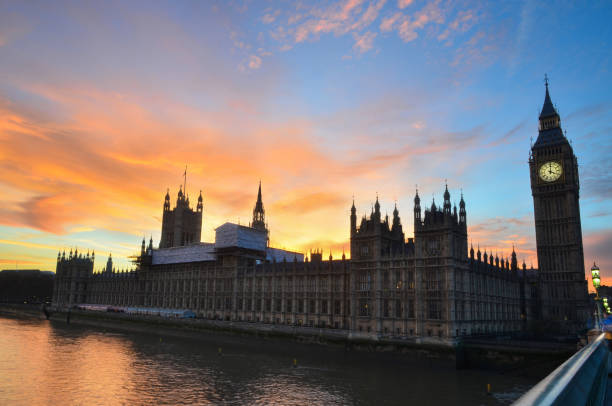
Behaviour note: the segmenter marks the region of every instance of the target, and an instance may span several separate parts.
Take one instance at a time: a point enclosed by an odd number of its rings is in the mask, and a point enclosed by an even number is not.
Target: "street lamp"
[[[594,262],[594,264],[591,269],[592,281],[594,287],[596,292],[595,303],[596,307],[596,311],[597,327],[601,330],[601,320],[600,309],[598,303],[599,298],[598,291],[601,282],[600,277],[600,270]],[[606,300],[604,303],[607,303],[607,298]]]
[[[596,296],[598,299],[598,289],[600,286],[600,270],[598,266],[594,263],[593,267],[591,268],[592,280],[593,285],[596,291]]]

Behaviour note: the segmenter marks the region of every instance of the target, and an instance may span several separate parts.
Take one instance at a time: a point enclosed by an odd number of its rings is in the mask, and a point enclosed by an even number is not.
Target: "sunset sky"
[[[580,164],[582,225],[587,270],[595,259],[602,269],[603,282],[612,283],[612,72],[612,6],[609,1],[561,2],[514,1],[502,2],[391,1],[291,2],[254,1],[108,2],[23,2],[0,0],[0,269],[28,268],[54,270],[58,249],[96,250],[96,270],[103,266],[110,251],[118,267],[128,266],[127,256],[138,252],[143,235],[159,243],[163,198],[168,187],[174,203],[187,164],[187,191],[193,203],[201,189],[204,196],[203,241],[214,239],[214,229],[226,221],[249,222],[260,179],[272,245],[303,251],[319,248],[337,255],[349,247],[349,211],[353,194],[359,217],[369,212],[378,192],[383,212],[391,213],[396,199],[407,238],[412,236],[412,209],[416,184],[425,206],[441,201],[446,178],[454,202],[464,190],[470,239],[484,249],[508,256],[514,243],[520,259],[536,266],[533,208],[527,163],[531,137],[537,138],[537,120],[544,98],[544,73],[549,75],[551,95]]]

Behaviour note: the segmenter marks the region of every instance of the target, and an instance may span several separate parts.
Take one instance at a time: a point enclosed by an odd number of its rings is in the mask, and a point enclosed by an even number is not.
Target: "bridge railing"
[[[605,396],[608,374],[608,360],[610,353],[605,334],[601,334],[595,341],[584,347],[527,392],[512,405],[517,406],[525,406],[529,405],[540,406],[567,405],[582,405],[597,406],[603,404]]]

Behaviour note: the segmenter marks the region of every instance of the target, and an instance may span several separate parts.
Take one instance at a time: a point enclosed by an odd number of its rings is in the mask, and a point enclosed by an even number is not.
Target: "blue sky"
[[[462,189],[467,202],[471,240],[507,255],[515,243],[522,259],[536,264],[532,205],[527,161],[531,137],[537,137],[537,119],[544,97],[544,73],[549,75],[551,94],[580,163],[581,203],[586,262],[598,261],[605,276],[612,275],[612,219],[608,208],[612,195],[610,49],[612,6],[607,2],[482,2],[364,1],[352,0],[339,2],[112,2],[0,2],[0,190],[6,198],[0,213],[0,261],[7,266],[53,268],[57,248],[95,248],[100,256],[112,251],[119,264],[127,266],[126,256],[137,250],[143,234],[158,240],[162,200],[167,187],[176,195],[185,163],[189,167],[188,190],[193,196],[202,189],[205,197],[204,240],[211,240],[214,228],[226,220],[247,222],[261,178],[273,244],[304,251],[318,247],[338,254],[348,246],[348,209],[354,194],[359,213],[368,212],[377,192],[384,211],[392,212],[395,199],[409,237],[415,184],[428,205],[434,193],[439,202],[446,178],[454,200]]]

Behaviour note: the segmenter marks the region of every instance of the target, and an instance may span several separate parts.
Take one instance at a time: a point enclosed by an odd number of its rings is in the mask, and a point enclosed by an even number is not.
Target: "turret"
[[[356,232],[356,209],[354,201],[354,197],[353,199],[353,202],[351,207],[350,224],[350,235],[353,236]]]
[[[378,195],[377,193],[376,200],[374,207],[374,214],[379,221],[381,217],[380,210],[380,204],[378,199]]]
[[[470,257],[473,261],[474,259],[474,253],[473,244],[471,244],[470,253]]]
[[[267,231],[265,220],[265,211],[263,205],[261,187],[261,180],[259,183],[257,200],[255,206],[253,210],[253,219],[250,227],[263,231]]]
[[[184,198],[185,198],[183,193],[182,186],[182,184],[179,188],[179,191],[177,197],[177,206],[179,206],[183,201],[184,203]]]
[[[396,235],[403,232],[401,222],[401,220],[399,216],[399,212],[397,208],[397,203],[395,203],[395,204],[393,212],[392,229],[391,227],[392,232]]]
[[[142,257],[145,253],[145,239],[144,236],[141,244],[141,255]]]
[[[448,190],[448,186],[446,185],[445,184],[444,200],[443,207],[443,211],[445,215],[450,215],[451,213],[451,209],[450,194]]]
[[[421,213],[420,198],[418,193],[418,189],[417,188],[414,200],[414,229],[416,230],[421,226],[422,222],[421,217]]]
[[[109,256],[107,260],[106,268],[105,272],[109,274],[113,272],[113,265],[112,258],[112,254],[109,253]]]
[[[170,211],[170,200],[169,189],[167,189],[167,193],[166,193],[164,202],[164,206],[163,210],[166,211]]]
[[[202,192],[200,189],[200,194],[198,198],[198,201],[196,211],[200,213],[203,211],[203,201]]]
[[[513,245],[513,248],[511,256],[511,270],[516,271],[518,270],[518,266],[516,253]]]
[[[459,210],[459,222],[464,225],[466,225],[466,215],[465,202],[463,198],[463,193],[461,193],[461,199],[459,205],[460,209]]]

